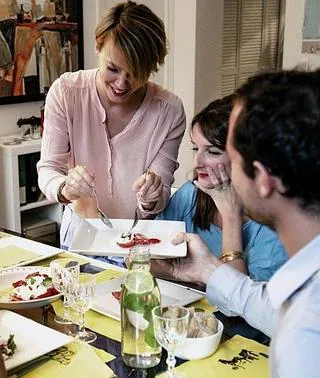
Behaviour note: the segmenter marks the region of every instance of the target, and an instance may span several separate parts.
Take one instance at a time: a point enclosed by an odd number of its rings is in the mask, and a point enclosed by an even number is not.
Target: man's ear
[[[278,193],[282,193],[285,191],[285,187],[280,179],[270,174],[266,168],[262,163],[258,161],[253,161],[253,165],[255,168],[255,177],[254,179],[257,191],[262,198],[266,198],[270,196],[275,189]]]

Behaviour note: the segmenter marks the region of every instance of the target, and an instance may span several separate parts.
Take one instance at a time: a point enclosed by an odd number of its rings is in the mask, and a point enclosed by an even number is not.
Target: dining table
[[[8,376],[14,378],[22,377],[27,378],[45,378],[120,377],[161,377],[166,369],[166,360],[167,354],[164,349],[160,363],[155,367],[143,370],[130,367],[125,365],[121,356],[121,326],[120,321],[89,308],[85,315],[86,328],[97,334],[97,339],[89,345],[71,338],[67,344],[45,354],[44,358],[38,358],[8,372]],[[188,361],[177,358],[176,370],[190,378],[207,377],[219,378],[230,377],[258,377],[263,378],[269,376],[268,356],[269,347],[254,340],[238,335],[231,337],[224,335],[217,351],[209,357],[197,360]],[[11,261],[12,266],[21,265],[27,266],[48,267],[53,260],[63,258],[71,258],[80,262],[80,271],[95,275],[97,284],[122,276],[126,273],[126,269],[106,262],[44,244],[5,229],[0,229],[0,282],[2,272],[9,268],[1,264],[1,257],[7,255],[13,256],[20,247],[19,256],[25,256],[26,261]],[[77,325],[62,325],[54,322],[54,316],[63,314],[63,301],[59,299],[43,307],[16,309],[9,310],[36,323],[65,334],[71,333]],[[189,306],[210,313],[217,311],[215,307],[208,303],[205,296]],[[28,261],[28,254],[30,250],[44,251],[37,259]],[[30,340],[30,348],[33,348],[33,340]]]

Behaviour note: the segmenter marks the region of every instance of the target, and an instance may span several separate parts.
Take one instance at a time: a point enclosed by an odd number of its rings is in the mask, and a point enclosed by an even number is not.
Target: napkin
[[[106,365],[104,360],[96,353],[94,348],[84,343],[73,342],[64,347],[58,349],[58,350],[48,353],[50,356],[50,360],[37,368],[21,376],[24,378],[79,378],[83,377],[108,378],[115,376],[112,370]],[[105,351],[104,355],[108,355]]]
[[[180,372],[184,373],[189,378],[207,377],[214,378],[228,378],[232,377],[243,378],[269,378],[268,355],[268,350],[269,348],[252,340],[237,335],[220,345],[216,353],[206,358],[199,360],[187,361],[175,369]],[[160,377],[164,375],[163,374],[158,376]]]
[[[0,268],[6,268],[17,264],[21,262],[25,262],[28,261],[41,257],[41,254],[29,251],[14,245],[9,245],[2,248],[0,248]]]

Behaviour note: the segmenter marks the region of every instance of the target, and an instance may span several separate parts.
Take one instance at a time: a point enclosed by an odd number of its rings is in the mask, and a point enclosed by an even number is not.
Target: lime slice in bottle
[[[150,292],[154,289],[154,281],[153,277],[149,272],[141,271],[130,271],[126,276],[124,280],[124,284],[128,291],[129,291],[135,294],[142,294]]]

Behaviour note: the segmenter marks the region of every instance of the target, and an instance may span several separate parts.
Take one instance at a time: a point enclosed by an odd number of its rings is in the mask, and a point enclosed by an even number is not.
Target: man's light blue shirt
[[[210,302],[217,305],[219,309],[227,315],[239,315],[245,318],[248,323],[264,332],[272,338],[270,354],[271,358],[271,372],[273,378],[313,378],[320,377],[320,369],[318,364],[320,349],[320,234],[302,249],[277,271],[268,283],[253,282],[250,278],[225,264],[216,269],[210,278],[207,287],[207,295]]]

